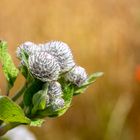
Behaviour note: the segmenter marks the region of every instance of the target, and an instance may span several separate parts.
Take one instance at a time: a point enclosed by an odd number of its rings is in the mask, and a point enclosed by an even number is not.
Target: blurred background
[[[11,53],[15,63],[18,67],[19,62],[16,57],[15,52],[17,46],[25,41],[32,41],[36,43],[41,43],[53,40],[60,40],[68,43],[72,50],[77,63],[85,68],[89,74],[98,71],[102,71],[106,74],[101,78],[83,94],[74,98],[72,106],[64,116],[54,119],[47,118],[45,124],[40,128],[30,128],[38,140],[120,140],[140,140],[140,1],[138,0],[11,0],[13,1],[5,0],[0,0],[0,38],[7,41],[9,45],[9,52]],[[6,84],[0,65],[0,87],[3,93],[5,94]],[[16,87],[12,89],[11,95],[23,84],[24,79],[21,75],[15,83]]]

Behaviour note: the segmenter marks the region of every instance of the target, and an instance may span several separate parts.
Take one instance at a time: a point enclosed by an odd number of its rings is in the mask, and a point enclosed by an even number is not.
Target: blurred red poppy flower
[[[135,71],[135,77],[136,81],[139,81],[140,83],[140,65],[137,65]]]

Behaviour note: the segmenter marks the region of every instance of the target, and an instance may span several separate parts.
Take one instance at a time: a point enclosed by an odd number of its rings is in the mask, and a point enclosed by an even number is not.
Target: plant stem
[[[0,126],[3,122],[2,119],[1,121],[0,119]]]
[[[9,91],[10,89],[8,84],[7,82],[6,92],[6,96],[9,96],[10,92]]]
[[[25,83],[25,85],[12,97],[12,100],[15,101],[22,95],[27,86],[27,83]]]
[[[2,136],[8,131],[13,128],[14,128],[19,125],[21,124],[19,123],[8,123],[10,124],[6,124],[0,127],[0,136]]]

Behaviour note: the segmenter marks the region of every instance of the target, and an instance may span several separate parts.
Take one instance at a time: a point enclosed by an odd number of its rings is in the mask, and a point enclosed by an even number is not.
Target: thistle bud
[[[39,45],[41,46],[41,51],[45,51],[47,52],[56,58],[61,68],[61,72],[64,73],[62,72],[66,72],[68,71],[75,66],[75,62],[74,62],[72,53],[69,47],[66,43],[59,41],[53,41],[49,42],[43,45]]]
[[[22,44],[17,48],[16,54],[19,59],[22,59],[22,52],[23,50],[26,54],[27,52],[27,55],[29,55],[33,53],[39,49],[37,45],[31,42],[26,42]]]
[[[66,80],[67,80],[73,83],[79,87],[86,81],[87,77],[87,75],[85,69],[79,66],[75,66],[74,68],[65,75]]]
[[[62,91],[60,83],[56,82],[50,82],[48,89],[48,95],[52,98],[61,97],[62,95]]]
[[[60,98],[55,98],[52,104],[52,106],[51,106],[53,111],[55,111],[64,107],[65,104],[64,99],[59,97]]]
[[[57,80],[60,72],[60,67],[58,63],[55,58],[46,52],[35,52],[34,54],[30,55],[28,60],[30,72],[34,75],[35,78],[39,79],[44,82],[49,81]]]

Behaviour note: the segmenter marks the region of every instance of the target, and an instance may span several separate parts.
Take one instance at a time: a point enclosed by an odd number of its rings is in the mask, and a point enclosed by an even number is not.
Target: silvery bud
[[[49,42],[43,45],[39,45],[41,46],[41,51],[46,51],[57,59],[57,61],[58,61],[61,68],[61,72],[64,73],[62,72],[66,72],[68,71],[75,66],[75,62],[74,62],[72,53],[69,47],[66,43],[59,41],[52,41],[50,42]]]
[[[16,54],[19,59],[22,59],[22,52],[23,50],[26,54],[27,52],[27,55],[30,55],[36,51],[39,50],[39,47],[35,44],[32,42],[28,42],[30,41],[26,42],[20,45],[17,49]]]
[[[56,82],[50,82],[48,89],[48,94],[51,98],[60,97],[62,96],[62,89],[60,83]]]
[[[50,104],[50,98],[48,94],[46,97],[46,106],[47,108]]]
[[[64,99],[59,97],[60,98],[55,98],[52,104],[52,106],[51,106],[54,111],[59,109],[63,108],[65,104]]]
[[[67,80],[71,82],[80,87],[87,79],[87,75],[85,69],[79,66],[76,66],[64,76],[67,76],[65,77],[66,79]]]
[[[38,79],[39,79],[44,82],[49,81],[57,80],[59,76],[60,71],[60,67],[58,63],[55,58],[46,52],[35,52],[34,54],[30,55],[28,60],[30,72]]]

